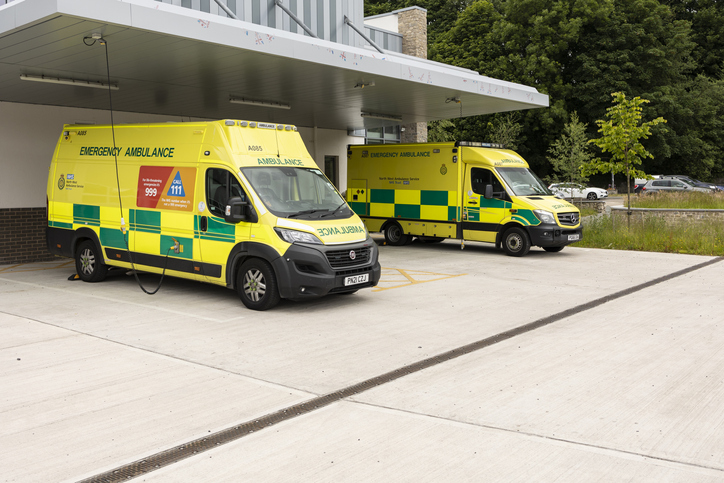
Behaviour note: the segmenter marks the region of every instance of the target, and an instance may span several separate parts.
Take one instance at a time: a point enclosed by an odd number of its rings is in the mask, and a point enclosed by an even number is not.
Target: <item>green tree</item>
[[[507,149],[516,151],[518,148],[518,143],[523,127],[519,122],[520,116],[520,112],[510,112],[495,116],[488,124],[489,135],[488,140],[493,143],[497,143],[502,145]]]
[[[580,171],[584,164],[591,162],[594,157],[589,149],[588,138],[586,134],[586,126],[579,119],[578,115],[575,111],[571,116],[571,120],[565,125],[563,133],[553,144],[548,151],[548,159],[556,172],[560,174],[563,179],[571,183],[586,183],[589,179]]]
[[[428,142],[447,142],[455,140],[455,136],[451,129],[455,126],[450,120],[440,120],[436,121],[432,121],[428,122]]]
[[[585,176],[597,172],[626,173],[628,205],[629,211],[631,206],[630,193],[631,177],[647,177],[646,173],[638,169],[643,159],[653,157],[638,140],[647,139],[651,132],[651,127],[667,121],[660,117],[642,124],[642,105],[650,101],[637,97],[628,100],[624,92],[616,92],[612,94],[614,106],[608,108],[606,116],[608,120],[596,120],[601,138],[589,140],[605,153],[610,153],[610,159],[605,161],[598,158],[584,165],[582,171]]]
[[[724,4],[719,0],[661,0],[661,3],[669,6],[677,19],[686,21],[690,23],[692,32],[691,39],[696,45],[693,54],[696,61],[696,66],[693,72],[696,76],[702,74],[715,79],[722,79],[724,64]]]
[[[571,59],[576,53],[576,46],[590,24],[599,17],[603,23],[613,9],[613,0],[478,0],[461,13],[451,31],[439,35],[435,44],[429,50],[431,59],[468,68],[494,78],[529,85],[550,96],[550,107],[520,112],[521,133],[518,143],[518,151],[526,158],[537,173],[544,175],[551,169],[544,153],[561,132],[568,116],[570,99],[575,97],[574,86],[567,79]],[[464,138],[491,139],[491,116],[479,116],[453,121]]]

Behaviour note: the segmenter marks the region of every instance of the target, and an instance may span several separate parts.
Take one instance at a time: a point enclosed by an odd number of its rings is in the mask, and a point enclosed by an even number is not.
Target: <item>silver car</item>
[[[694,186],[682,180],[673,178],[667,179],[657,179],[649,180],[643,187],[641,191],[643,193],[669,192],[676,191],[689,191],[708,192],[712,192],[713,190],[705,188]]]

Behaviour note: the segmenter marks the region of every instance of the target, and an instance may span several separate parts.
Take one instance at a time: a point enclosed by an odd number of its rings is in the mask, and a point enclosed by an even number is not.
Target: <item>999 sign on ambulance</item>
[[[376,245],[360,220],[312,160],[295,126],[227,120],[223,121],[107,126],[65,125],[50,167],[47,189],[48,205],[47,243],[51,253],[75,259],[78,276],[89,283],[103,280],[110,266],[171,275],[235,288],[246,307],[264,311],[276,305],[281,298],[299,300],[335,293],[349,293],[378,284],[381,272]]]

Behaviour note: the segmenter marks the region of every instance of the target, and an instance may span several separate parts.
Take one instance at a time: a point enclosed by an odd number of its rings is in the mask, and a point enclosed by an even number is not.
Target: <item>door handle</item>
[[[207,231],[208,227],[208,220],[206,216],[201,216],[200,218],[199,227],[200,231],[205,232]]]

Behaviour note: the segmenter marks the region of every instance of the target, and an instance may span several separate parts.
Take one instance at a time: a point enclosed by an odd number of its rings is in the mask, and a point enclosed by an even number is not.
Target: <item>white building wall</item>
[[[110,124],[110,113],[106,111],[0,102],[0,166],[4,167],[0,181],[0,208],[37,208],[46,206],[46,185],[51,158],[64,124],[80,123],[97,124]],[[339,171],[340,191],[346,190],[346,148],[348,144],[359,143],[361,138],[348,136],[346,131],[319,129],[309,128],[298,128],[310,153],[323,171],[325,155],[339,157]],[[198,120],[188,118],[119,112],[114,112],[115,124]]]
[[[398,26],[398,18],[397,14],[391,14],[387,15],[383,15],[365,18],[365,25],[374,27],[392,32],[399,33]]]
[[[0,164],[4,171],[0,179],[0,208],[27,208],[46,207],[46,186],[50,162],[64,124],[78,123],[103,124],[110,124],[110,113],[106,111],[0,102]],[[186,118],[128,113],[114,112],[114,123],[129,123],[178,121],[191,120]]]

